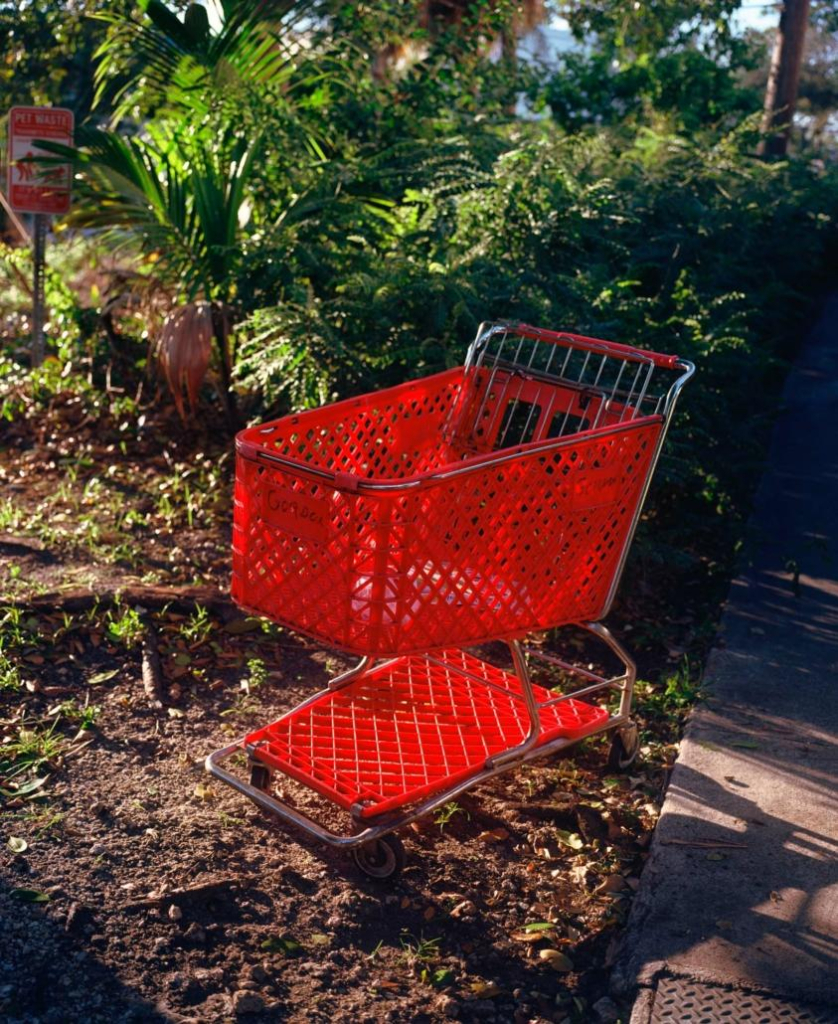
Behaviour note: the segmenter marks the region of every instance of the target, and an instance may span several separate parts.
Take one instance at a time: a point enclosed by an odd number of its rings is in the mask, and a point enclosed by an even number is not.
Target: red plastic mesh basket
[[[529,730],[529,717],[516,677],[460,650],[429,656],[404,657],[383,665],[335,692],[326,692],[312,703],[304,704],[276,722],[249,735],[243,743],[256,746],[254,757],[304,784],[345,809],[358,808],[360,819],[370,818],[444,791],[484,771],[488,759],[522,743]],[[539,747],[561,737],[573,742],[597,730],[610,717],[605,709],[570,698],[541,710]],[[535,699],[542,703],[555,695],[535,685]]]
[[[524,635],[535,629],[600,617],[609,598],[655,456],[664,421],[637,378],[669,358],[633,353],[634,363],[607,354],[601,361],[620,365],[607,387],[602,366],[592,384],[582,377],[593,364],[590,351],[568,349],[583,369],[571,375],[565,355],[562,378],[522,361],[463,367],[243,431],[237,442],[232,593],[240,606],[346,651],[375,656],[415,653]],[[632,390],[622,385],[634,371]]]

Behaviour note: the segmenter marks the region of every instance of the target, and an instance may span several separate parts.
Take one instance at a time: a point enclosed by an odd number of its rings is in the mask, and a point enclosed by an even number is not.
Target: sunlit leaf
[[[9,891],[9,896],[22,902],[35,903],[45,903],[50,901],[50,896],[37,890],[21,888],[16,888]]]

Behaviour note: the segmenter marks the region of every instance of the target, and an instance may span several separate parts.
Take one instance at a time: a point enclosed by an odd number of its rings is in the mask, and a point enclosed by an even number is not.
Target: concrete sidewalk
[[[631,1024],[685,1021],[838,1021],[838,503],[838,296],[828,304],[788,381],[753,519],[754,555],[751,567],[734,581],[723,619],[720,643],[709,659],[706,675],[709,698],[691,717],[670,784],[651,851],[612,980],[617,994],[638,993]]]

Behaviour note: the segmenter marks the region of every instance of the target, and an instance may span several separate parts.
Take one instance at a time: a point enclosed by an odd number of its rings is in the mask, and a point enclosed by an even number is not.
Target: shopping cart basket
[[[360,664],[275,722],[210,755],[206,768],[262,807],[324,842],[351,848],[360,868],[374,877],[389,877],[400,868],[403,851],[393,831],[500,771],[569,747],[595,733],[613,729],[612,762],[627,765],[636,754],[637,734],[630,717],[635,668],[630,656],[600,622],[611,605],[679,392],[695,369],[687,361],[614,343],[517,324],[482,324],[463,367],[248,429],[237,437],[232,594],[240,607],[361,657]],[[519,642],[532,631],[572,624],[582,627],[607,645],[624,666],[619,676],[604,677]],[[271,791],[274,771],[295,780],[350,813],[354,828],[338,835]],[[547,659],[582,682],[581,688],[559,693],[532,684],[527,665],[533,657]],[[495,639],[509,642],[511,672],[464,650]],[[221,767],[222,761],[244,751],[252,764],[249,783]]]

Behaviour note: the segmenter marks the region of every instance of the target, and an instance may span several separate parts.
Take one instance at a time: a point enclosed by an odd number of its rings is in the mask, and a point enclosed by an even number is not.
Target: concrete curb
[[[624,998],[638,991],[631,1024],[675,1020],[656,1004],[656,993],[666,986],[669,1006],[681,990],[673,979],[687,979],[706,990],[695,989],[690,998],[712,1002],[717,996],[733,1006],[736,992],[765,1007],[770,1019],[772,999],[787,1020],[838,1021],[838,682],[838,296],[829,302],[788,380],[764,478],[757,496],[750,530],[755,540],[753,561],[733,583],[721,626],[721,637],[706,666],[708,697],[690,716],[623,944],[612,972],[612,991]]]

